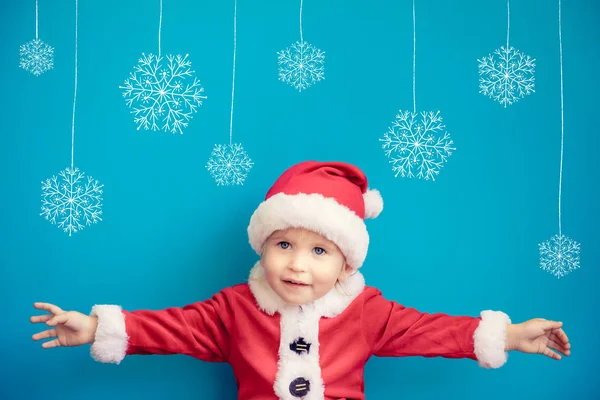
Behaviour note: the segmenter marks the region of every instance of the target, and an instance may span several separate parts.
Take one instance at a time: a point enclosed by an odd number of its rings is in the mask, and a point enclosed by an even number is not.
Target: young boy
[[[384,208],[380,193],[368,188],[366,175],[355,166],[345,163],[308,161],[292,166],[279,177],[251,218],[248,232],[251,245],[261,259],[251,270],[248,282],[224,289],[210,299],[176,309],[126,311],[115,305],[94,305],[90,317],[74,311],[64,311],[50,303],[35,303],[33,307],[51,312],[46,315],[32,317],[31,322],[44,322],[53,328],[32,336],[34,340],[57,337],[41,347],[74,346],[90,343],[93,358],[102,362],[120,363],[127,354],[184,354],[206,361],[231,363],[240,399],[364,399],[363,368],[370,356],[418,356],[474,359],[484,368],[497,368],[505,364],[509,350],[543,354],[557,360],[570,353],[570,344],[559,322],[537,319],[513,325],[507,315],[498,311],[483,311],[479,317],[423,313],[384,298],[378,289],[366,286],[360,270],[367,253],[369,238],[364,219],[376,217]]]

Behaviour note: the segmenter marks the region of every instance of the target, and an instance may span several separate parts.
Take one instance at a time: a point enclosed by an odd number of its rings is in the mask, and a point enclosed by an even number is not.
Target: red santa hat
[[[252,247],[257,253],[261,254],[264,243],[273,232],[293,227],[306,229],[319,233],[336,244],[345,256],[348,265],[356,269],[361,267],[366,257],[370,239],[363,219],[377,217],[383,208],[383,201],[379,191],[368,188],[368,182],[364,173],[354,165],[341,162],[328,162],[306,161],[292,166],[281,175],[267,193],[265,200],[261,203],[252,215],[248,229],[249,240]]]

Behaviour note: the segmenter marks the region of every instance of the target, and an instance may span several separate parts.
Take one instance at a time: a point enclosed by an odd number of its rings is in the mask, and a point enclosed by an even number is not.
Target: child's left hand
[[[553,359],[558,360],[562,358],[559,352],[566,356],[570,356],[570,344],[567,336],[562,328],[562,322],[547,320],[539,318],[535,318],[519,324],[510,324],[507,328],[507,337],[506,344],[507,350],[517,350],[526,353],[542,354]]]

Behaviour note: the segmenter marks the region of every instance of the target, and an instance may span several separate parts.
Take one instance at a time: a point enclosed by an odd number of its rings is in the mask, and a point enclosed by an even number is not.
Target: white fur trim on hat
[[[381,195],[379,191],[375,189],[368,189],[363,195],[365,207],[365,218],[376,218],[380,214],[383,209],[383,200]]]
[[[337,245],[345,256],[348,264],[355,269],[360,268],[365,260],[369,244],[369,237],[364,220],[351,210],[332,199],[316,193],[310,194],[301,193],[293,195],[278,193],[261,203],[252,216],[248,229],[249,240],[253,249],[260,255],[265,241],[275,231],[293,227],[302,228],[319,233]]]
[[[510,318],[504,312],[487,310],[480,313],[482,319],[474,333],[474,351],[480,366],[486,368],[498,368],[506,363],[508,355],[505,349],[507,325],[511,323]]]

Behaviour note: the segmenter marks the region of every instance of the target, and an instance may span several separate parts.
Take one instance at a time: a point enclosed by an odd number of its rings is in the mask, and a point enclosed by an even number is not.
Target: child
[[[45,348],[91,344],[91,356],[100,362],[120,363],[127,354],[184,354],[206,361],[231,363],[235,375],[240,399],[364,399],[363,368],[370,356],[418,356],[474,359],[484,368],[497,368],[505,364],[509,350],[543,354],[557,360],[562,357],[553,350],[569,356],[570,344],[559,322],[536,319],[513,325],[507,315],[498,311],[483,311],[479,317],[427,314],[385,299],[378,289],[366,286],[360,269],[367,254],[369,239],[364,219],[376,217],[384,208],[380,193],[367,187],[367,179],[360,169],[345,163],[308,161],[292,166],[279,177],[251,218],[248,233],[251,246],[260,256],[260,261],[251,270],[248,282],[224,289],[206,301],[157,311],[146,310],[126,311],[115,305],[94,305],[89,316],[73,311],[64,311],[52,304],[35,303],[33,307],[51,312],[45,315],[31,317],[31,322],[44,322],[53,328],[33,335],[34,340],[57,337],[41,345]]]

